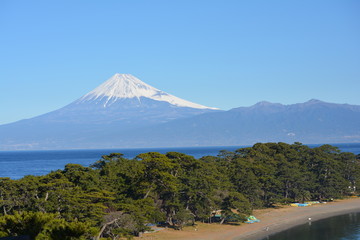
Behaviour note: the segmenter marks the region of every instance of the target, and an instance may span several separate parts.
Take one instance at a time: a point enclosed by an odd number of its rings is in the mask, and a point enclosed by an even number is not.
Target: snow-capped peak
[[[184,100],[162,91],[151,86],[143,82],[139,79],[130,74],[122,74],[116,73],[115,75],[99,86],[92,91],[85,95],[80,99],[80,102],[99,99],[100,100],[106,99],[104,107],[111,105],[119,99],[130,98],[136,98],[140,99],[142,97],[148,98],[159,101],[164,101],[176,106],[183,107],[187,107],[201,109],[215,109],[217,108],[212,108],[201,105]]]

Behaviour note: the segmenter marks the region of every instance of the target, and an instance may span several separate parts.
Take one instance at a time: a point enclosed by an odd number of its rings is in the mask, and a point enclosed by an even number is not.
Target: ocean
[[[329,240],[356,240],[360,239],[360,213],[352,213],[328,218],[313,222],[310,222],[284,231],[279,233],[275,234],[263,239],[264,240]]]
[[[88,166],[100,159],[102,155],[107,155],[111,153],[123,153],[125,158],[133,158],[141,153],[150,152],[157,152],[164,153],[174,151],[184,153],[199,158],[203,156],[216,156],[221,150],[233,151],[247,146],[221,146],[219,147],[195,147],[173,148],[149,148],[127,149],[119,149],[75,150],[55,150],[33,151],[0,151],[0,177],[9,177],[12,179],[19,179],[27,175],[44,175],[54,170],[63,169],[65,165],[69,163],[80,164],[84,166]],[[360,154],[360,143],[353,143],[349,144],[331,144],[338,147],[341,151],[348,152],[352,152],[356,154]],[[319,146],[319,144],[315,145],[308,145],[311,147]]]
[[[228,146],[226,147],[198,147],[176,148],[148,148],[126,149],[107,149],[73,150],[54,150],[32,151],[0,151],[0,177],[9,177],[12,179],[19,179],[27,175],[34,175],[38,176],[47,174],[54,170],[62,169],[69,163],[80,164],[84,166],[89,166],[102,158],[100,157],[112,153],[122,153],[127,158],[135,158],[139,153],[154,152],[166,153],[174,151],[184,153],[199,158],[203,156],[215,156],[222,150],[233,151],[242,147],[236,146]]]

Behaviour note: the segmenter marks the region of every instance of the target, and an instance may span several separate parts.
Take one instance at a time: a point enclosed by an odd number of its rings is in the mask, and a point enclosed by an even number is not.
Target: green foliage
[[[230,192],[224,194],[224,198],[221,205],[222,213],[222,219],[221,223],[222,223],[228,218],[231,216],[231,219],[242,220],[246,220],[246,216],[250,215],[252,211],[251,212],[251,207],[250,203],[246,197],[242,194],[237,192]]]
[[[182,153],[174,152],[163,154],[152,152],[140,154],[134,159],[125,159],[121,153],[112,153],[104,156],[90,167],[86,167],[76,164],[67,164],[63,170],[54,171],[44,176],[27,176],[19,180],[12,180],[8,178],[0,178],[0,237],[24,235],[28,235],[33,239],[98,239],[102,237],[112,239],[123,237],[128,238],[147,230],[146,224],[161,222],[180,229],[185,225],[198,221],[210,222],[212,214],[216,211],[222,211],[221,223],[229,221],[242,221],[251,213],[252,209],[296,201],[321,200],[357,194],[360,187],[360,157],[350,153],[343,153],[333,146],[327,145],[311,148],[298,143],[291,144],[281,143],[259,143],[251,147],[239,149],[234,152],[221,151],[218,156],[205,156],[199,159]]]
[[[66,222],[63,218],[62,220],[58,214],[53,214],[37,212],[14,212],[14,215],[7,215],[0,217],[0,236],[17,236],[26,235],[30,237],[30,239],[43,240],[47,239],[58,240],[87,239],[95,234],[90,230],[94,231],[89,224],[77,222]]]
[[[185,225],[193,225],[195,220],[194,215],[188,210],[184,209],[180,209],[173,217],[174,224],[181,230]]]
[[[48,223],[57,216],[54,214],[46,214],[39,212],[34,213],[30,212],[24,212],[20,213],[16,212],[12,215],[6,215],[0,218],[0,228],[3,235],[10,236],[15,236],[28,235],[31,239],[35,239],[39,234],[39,233],[43,231]]]

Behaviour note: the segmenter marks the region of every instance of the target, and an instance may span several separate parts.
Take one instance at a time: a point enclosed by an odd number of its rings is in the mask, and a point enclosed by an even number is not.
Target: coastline
[[[145,234],[141,237],[135,239],[150,240],[160,240],[171,239],[180,240],[184,239],[205,240],[258,240],[265,238],[270,235],[283,231],[308,222],[311,217],[311,222],[330,217],[355,212],[360,212],[360,198],[349,198],[351,199],[339,200],[325,204],[318,204],[306,207],[293,207],[287,206],[274,209],[268,209],[254,210],[253,215],[262,221],[261,222],[252,224],[231,225],[209,224],[200,224],[196,227],[188,227],[182,231],[178,231],[171,229],[166,229],[155,233]]]
[[[360,198],[354,198],[352,199],[338,200],[325,204],[319,204],[306,207],[289,207],[278,209],[280,211],[271,211],[268,216],[262,215],[264,221],[262,221],[263,225],[260,227],[260,223],[256,230],[251,231],[247,231],[235,237],[227,238],[233,240],[240,240],[244,239],[249,240],[259,240],[265,238],[270,235],[272,235],[305,223],[312,222],[323,219],[331,217],[345,214],[355,212],[360,212]],[[309,217],[311,219],[309,222]],[[268,228],[268,231],[265,229]]]

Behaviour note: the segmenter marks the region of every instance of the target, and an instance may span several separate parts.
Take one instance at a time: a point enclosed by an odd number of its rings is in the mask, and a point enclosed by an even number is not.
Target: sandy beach
[[[269,235],[273,234],[310,221],[314,221],[338,215],[354,212],[360,212],[360,198],[350,198],[352,199],[338,200],[324,204],[317,204],[306,207],[293,207],[287,206],[274,209],[267,209],[255,210],[253,215],[262,221],[261,222],[252,224],[230,225],[206,224],[199,223],[196,227],[186,227],[183,231],[179,231],[171,229],[165,229],[161,231],[153,233],[145,234],[141,237],[135,239],[150,240],[166,240],[170,239],[179,240],[185,239],[200,240],[251,240],[262,239]]]

